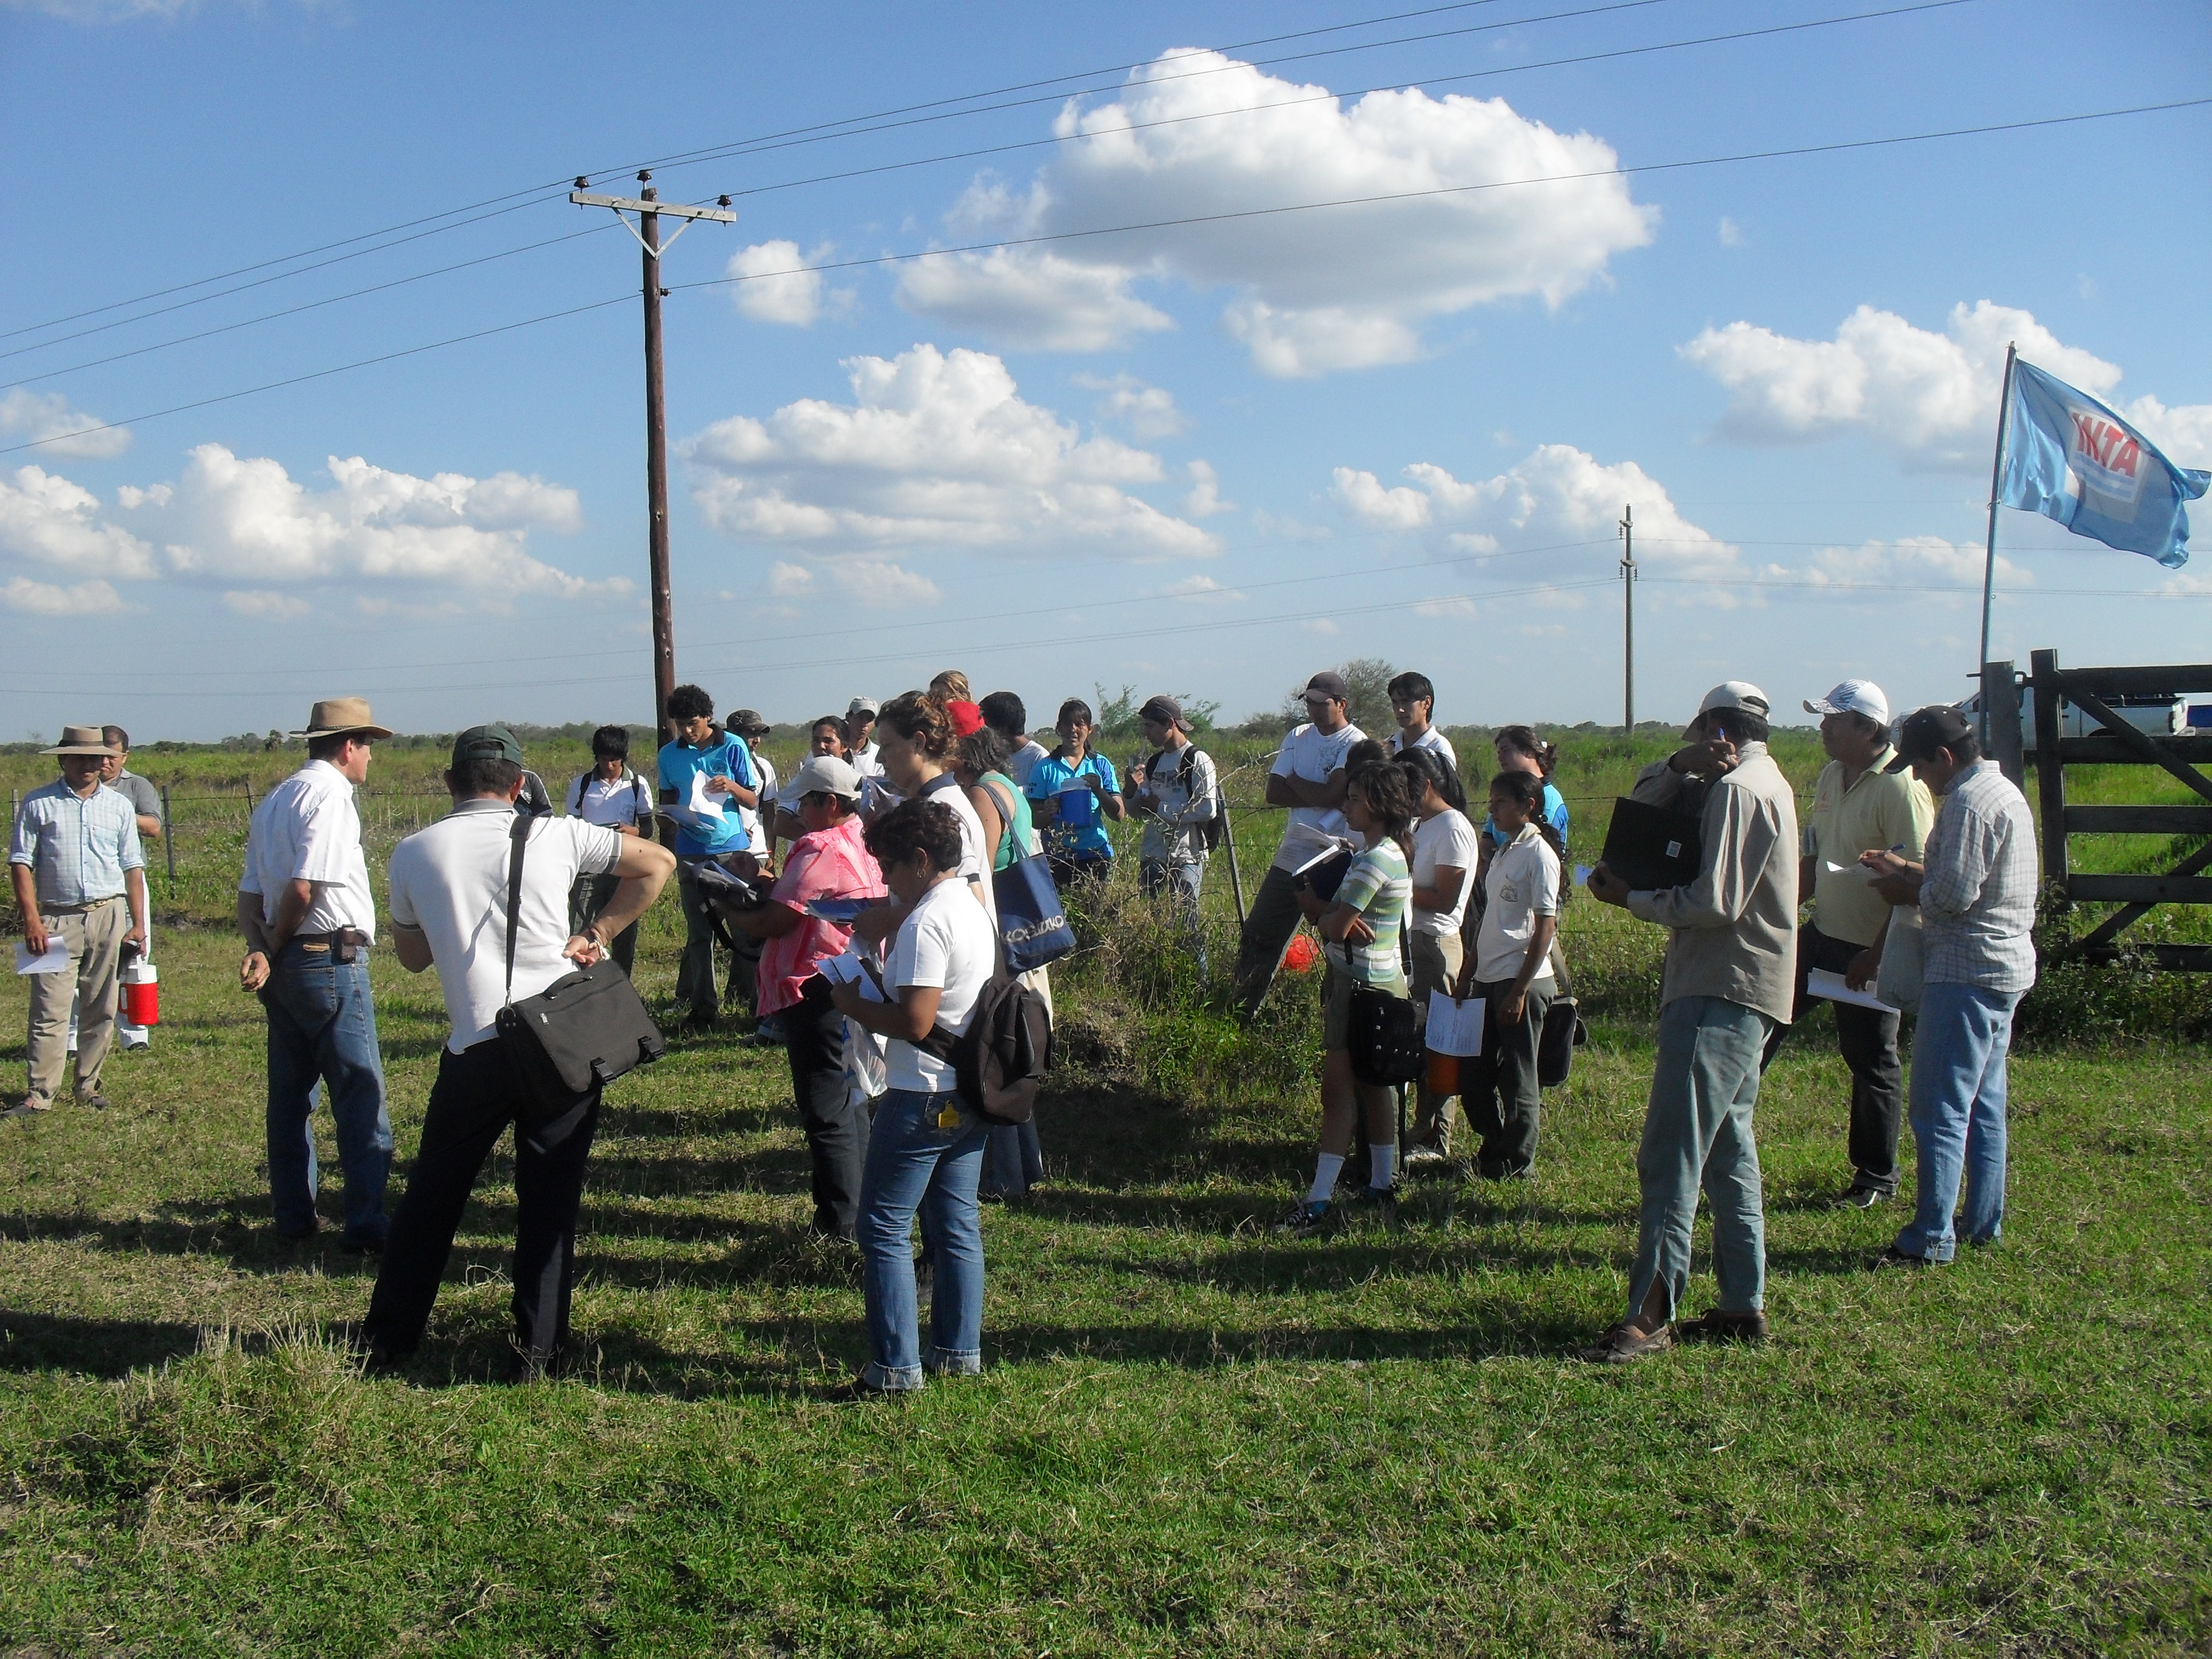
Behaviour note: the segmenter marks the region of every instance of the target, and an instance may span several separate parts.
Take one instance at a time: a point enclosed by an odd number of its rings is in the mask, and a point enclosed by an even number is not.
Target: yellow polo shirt
[[[1841,763],[1832,761],[1820,773],[1802,837],[1803,854],[1813,860],[1815,877],[1813,925],[1824,935],[1862,945],[1872,945],[1887,927],[1891,906],[1872,891],[1856,860],[1863,851],[1896,849],[1907,860],[1919,860],[1936,808],[1928,788],[1908,772],[1891,775],[1883,770],[1895,757],[1894,747],[1886,747],[1870,767],[1845,790]]]

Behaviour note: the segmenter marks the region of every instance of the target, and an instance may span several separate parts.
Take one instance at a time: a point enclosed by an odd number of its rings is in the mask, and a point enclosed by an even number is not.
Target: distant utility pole
[[[1624,652],[1625,721],[1628,734],[1632,738],[1636,720],[1634,688],[1633,584],[1637,578],[1632,538],[1632,503],[1624,507],[1624,517],[1618,524],[1625,548],[1620,564],[1624,580],[1625,622]]]
[[[713,209],[660,203],[649,171],[640,171],[635,178],[647,186],[637,199],[590,193],[587,177],[579,176],[568,198],[574,204],[611,209],[642,247],[649,543],[648,547],[654,683],[653,731],[664,732],[667,701],[676,684],[671,586],[661,308],[659,261],[665,252],[690,224],[683,224],[664,246],[659,238],[659,219],[664,215],[690,222],[736,222],[727,194]],[[638,214],[638,226],[632,228],[625,212]]]

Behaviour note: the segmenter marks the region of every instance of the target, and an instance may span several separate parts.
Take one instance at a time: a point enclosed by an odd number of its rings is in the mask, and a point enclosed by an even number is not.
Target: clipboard
[[[1702,837],[1700,819],[1624,797],[1616,799],[1601,860],[1634,890],[1667,890],[1693,884],[1702,866]]]

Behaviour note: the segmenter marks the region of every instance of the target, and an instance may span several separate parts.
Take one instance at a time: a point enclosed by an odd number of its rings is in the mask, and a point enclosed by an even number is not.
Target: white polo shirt
[[[932,884],[902,924],[895,939],[885,983],[894,993],[906,986],[938,987],[941,993],[936,1024],[957,1036],[965,1030],[977,1000],[994,969],[997,948],[996,930],[957,878]],[[929,1093],[946,1093],[957,1087],[953,1066],[900,1039],[888,1043],[887,1068],[890,1087]]]
[[[593,774],[571,781],[565,802],[568,814],[606,828],[636,827],[653,817],[653,793],[638,775],[625,766],[621,775],[611,782]]]
[[[1475,977],[1483,983],[1509,981],[1517,977],[1535,932],[1537,917],[1559,914],[1560,869],[1559,860],[1533,823],[1493,856],[1486,878],[1487,902],[1477,939]],[[1531,981],[1532,987],[1552,984],[1553,973],[1547,958]]]
[[[507,902],[514,808],[503,800],[482,799],[459,803],[445,818],[404,839],[394,850],[388,872],[394,924],[420,929],[431,948],[453,1032],[446,1047],[456,1054],[495,1036],[496,1013],[506,1003]],[[578,876],[608,873],[620,860],[619,832],[571,817],[537,820],[527,842],[520,907],[512,997],[519,1000],[538,994],[576,968],[562,952],[568,939],[568,895]]]
[[[327,761],[313,760],[272,789],[254,809],[250,823],[245,868],[239,890],[261,898],[264,925],[273,924],[285,885],[295,879],[315,883],[314,896],[297,931],[314,934],[350,927],[374,939],[375,918],[353,783]]]
[[[1432,724],[1422,736],[1414,741],[1413,747],[1430,750],[1439,754],[1457,770],[1456,755],[1453,746],[1439,728]],[[1403,728],[1393,730],[1389,740],[1389,748],[1394,754],[1402,753],[1406,747]]]

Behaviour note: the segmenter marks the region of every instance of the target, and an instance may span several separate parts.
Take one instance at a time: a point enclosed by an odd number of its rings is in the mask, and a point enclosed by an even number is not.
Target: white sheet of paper
[[[1835,1002],[1865,1007],[1887,1012],[1899,1012],[1899,1009],[1882,1001],[1870,991],[1851,989],[1842,974],[1814,968],[1808,971],[1807,987],[1809,994]]]
[[[1573,884],[1577,886],[1586,886],[1593,867],[1582,864],[1577,864],[1573,866],[1572,876]]]
[[[1478,1057],[1481,1052],[1487,1000],[1477,996],[1457,1001],[1439,990],[1431,992],[1424,1044],[1429,1051],[1465,1058]]]
[[[15,972],[20,975],[44,975],[66,971],[70,965],[66,941],[58,933],[49,933],[49,946],[43,955],[34,956],[29,951],[27,942],[18,941],[15,948],[16,965]]]
[[[1832,860],[1824,860],[1826,872],[1832,876],[1839,875],[1865,882],[1870,882],[1875,878],[1875,872],[1869,866],[1854,862],[1849,865],[1839,865]]]

